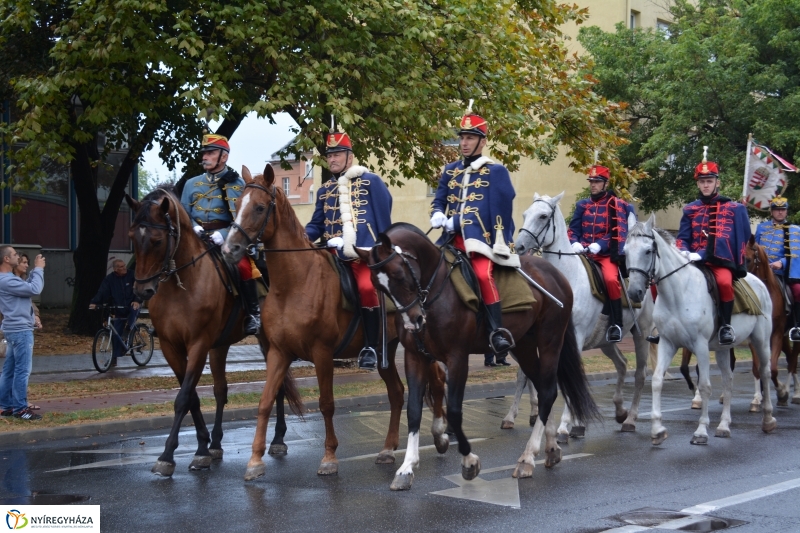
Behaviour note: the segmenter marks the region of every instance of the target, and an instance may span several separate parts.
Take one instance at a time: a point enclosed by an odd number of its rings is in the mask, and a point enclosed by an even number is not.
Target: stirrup
[[[619,325],[613,324],[607,329],[606,336],[606,342],[615,343],[621,342],[622,338],[622,331]],[[613,330],[618,336],[618,340],[611,340],[611,334]]]
[[[719,344],[724,345],[731,345],[735,344],[736,337],[733,329],[731,325],[724,325],[719,328],[718,334],[718,340]],[[730,333],[731,338],[731,342],[724,342],[722,339],[723,331]]]
[[[364,347],[359,354],[358,361],[358,365],[360,369],[375,370],[377,367],[377,353],[375,349],[371,347]]]
[[[504,354],[516,347],[513,337],[510,331],[504,328],[499,328],[489,333],[489,345],[492,351],[496,355],[500,355]],[[494,343],[494,337],[500,333],[502,339],[508,341],[510,338],[511,340],[508,347],[500,350],[496,349]],[[506,340],[506,336],[509,337]],[[502,335],[503,332],[505,335]]]
[[[790,341],[795,342],[800,342],[800,327],[794,327],[789,330],[789,337]]]

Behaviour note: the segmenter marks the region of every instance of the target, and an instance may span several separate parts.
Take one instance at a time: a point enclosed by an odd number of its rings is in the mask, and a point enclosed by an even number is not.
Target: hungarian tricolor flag
[[[769,210],[770,201],[775,197],[781,195],[786,187],[787,181],[787,172],[797,172],[797,168],[773,152],[767,147],[759,144],[751,137],[748,141],[748,150],[746,158],[743,195],[747,206],[764,211]]]

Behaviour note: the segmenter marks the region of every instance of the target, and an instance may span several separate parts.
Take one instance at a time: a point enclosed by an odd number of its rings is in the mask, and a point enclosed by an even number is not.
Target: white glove
[[[578,242],[574,242],[576,243],[572,243],[572,248],[574,252],[574,253],[581,254],[585,252],[585,250],[583,246]]]
[[[211,239],[213,243],[217,245],[221,245],[223,244],[225,239],[219,231],[215,231],[211,236]]]
[[[336,248],[340,250],[342,250],[344,245],[344,241],[342,237],[335,237],[327,241],[327,246],[330,248]]]
[[[443,226],[447,220],[447,218],[441,211],[435,211],[430,219],[430,223],[433,228],[438,228]]]
[[[450,232],[454,232],[454,219],[455,218],[451,217],[446,220],[446,221],[444,225],[446,231]]]
[[[590,253],[594,254],[598,254],[601,250],[601,246],[597,243],[592,243],[587,247]]]
[[[682,256],[688,259],[689,259],[690,253],[690,252],[685,250],[681,250],[680,253]]]
[[[697,261],[701,261],[702,259],[701,255],[697,253],[691,252],[693,253],[689,253],[688,258],[689,260],[693,262]]]
[[[198,237],[202,237],[202,236],[204,232],[204,228],[202,226],[198,225],[197,225],[193,227],[193,231],[197,234]]]

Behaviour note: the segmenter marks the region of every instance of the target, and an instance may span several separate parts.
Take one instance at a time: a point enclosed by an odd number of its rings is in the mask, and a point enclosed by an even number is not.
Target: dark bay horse
[[[462,476],[469,481],[480,473],[480,459],[473,452],[462,428],[462,404],[467,377],[469,353],[485,353],[487,346],[486,320],[481,320],[461,301],[449,279],[448,271],[451,267],[443,258],[443,253],[422,231],[410,224],[398,223],[379,236],[381,243],[370,250],[358,250],[359,256],[371,266],[373,283],[393,299],[398,310],[395,320],[405,351],[405,366],[409,389],[408,420],[409,434],[406,456],[391,485],[392,490],[408,490],[413,482],[413,467],[419,463],[419,431],[425,386],[429,378],[429,360],[434,358],[447,367],[447,419],[457,438],[462,460]],[[531,477],[534,469],[534,457],[540,450],[541,438],[546,426],[546,466],[550,467],[561,461],[561,451],[556,442],[556,427],[547,421],[560,386],[578,424],[600,416],[589,391],[571,318],[573,298],[569,283],[557,269],[545,260],[528,256],[520,258],[524,271],[564,304],[562,308],[531,286],[536,301],[531,310],[504,314],[503,323],[517,342],[512,354],[525,374],[533,383],[539,395],[539,413],[530,439],[513,473],[513,477]]]
[[[339,473],[336,452],[339,443],[334,432],[333,359],[335,350],[346,336],[353,314],[342,309],[343,298],[338,274],[330,264],[327,250],[314,248],[283,191],[274,184],[275,179],[272,167],[268,163],[263,174],[252,177],[248,169],[243,167],[242,177],[247,184],[237,202],[236,230],[231,230],[222,249],[226,260],[236,263],[252,244],[260,242],[265,246],[271,289],[262,309],[262,324],[269,343],[266,381],[261,398],[251,457],[246,469],[245,480],[252,480],[265,474],[266,467],[262,459],[265,452],[268,421],[276,395],[293,358],[297,357],[314,363],[320,392],[319,403],[326,427],[325,452],[317,472],[321,476]],[[375,462],[391,464],[395,461],[394,451],[399,443],[399,425],[404,399],[404,387],[395,366],[394,357],[398,342],[393,320],[388,320],[387,339],[388,369],[377,368],[386,385],[391,409],[389,428],[383,447]],[[437,366],[430,371],[439,376],[438,386],[435,379],[431,388],[434,417],[432,432],[437,450],[442,453],[448,449],[449,439],[444,433],[446,425],[443,404],[443,371]],[[356,358],[363,344],[363,334],[360,326],[337,358]]]
[[[190,470],[209,468],[213,458],[222,458],[222,410],[227,400],[227,386],[225,367],[229,346],[244,337],[242,324],[243,314],[227,287],[230,283],[223,265],[215,263],[205,245],[192,229],[193,224],[177,198],[166,189],[157,189],[149,194],[140,202],[127,198],[128,203],[136,214],[128,235],[132,239],[136,259],[135,292],[148,303],[151,319],[160,341],[161,348],[180,385],[175,401],[175,417],[164,451],[151,470],[158,475],[171,476],[175,470],[174,452],[178,445],[178,434],[183,418],[190,411],[196,429],[198,445]],[[200,409],[200,401],[195,389],[209,355],[216,407],[214,427],[210,436]],[[293,381],[287,376],[284,389],[291,407],[299,411],[300,400]],[[279,412],[279,427],[283,427],[283,434],[277,433],[273,443],[280,452],[286,425]],[[238,309],[238,316],[226,336],[222,339],[230,314]]]

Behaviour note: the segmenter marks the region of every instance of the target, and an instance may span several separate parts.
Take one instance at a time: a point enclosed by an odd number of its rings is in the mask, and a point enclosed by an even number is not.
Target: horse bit
[[[271,191],[265,187],[252,182],[245,185],[243,189],[252,188],[259,189],[270,196],[270,201],[266,215],[255,238],[251,239],[247,233],[235,220],[231,222],[231,228],[239,231],[243,235],[247,242],[246,249],[249,256],[254,257],[257,255],[258,243],[260,243],[267,224],[276,206],[275,196],[276,192],[274,183]]]

